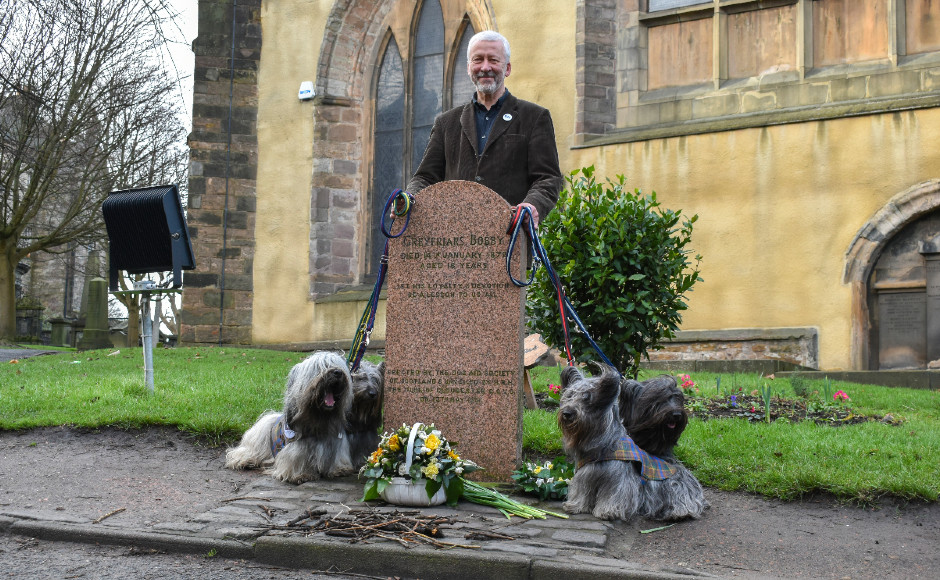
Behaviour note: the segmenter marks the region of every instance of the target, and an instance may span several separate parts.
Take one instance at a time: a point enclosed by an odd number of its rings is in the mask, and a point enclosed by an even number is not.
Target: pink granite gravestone
[[[386,431],[417,422],[434,423],[448,440],[458,443],[456,452],[486,469],[476,479],[508,480],[521,459],[524,289],[512,285],[505,266],[511,208],[497,193],[477,183],[453,180],[431,186],[417,194],[406,233],[390,242],[387,282],[386,329],[386,373],[384,423]],[[519,240],[512,264],[516,279],[523,279],[525,239]]]

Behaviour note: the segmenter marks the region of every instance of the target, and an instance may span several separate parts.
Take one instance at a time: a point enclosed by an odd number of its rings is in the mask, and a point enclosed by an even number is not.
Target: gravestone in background
[[[506,270],[505,259],[509,238],[506,232],[511,213],[510,206],[496,192],[474,182],[450,181],[437,184],[418,193],[405,234],[390,241],[386,309],[386,368],[384,427],[386,432],[414,422],[434,423],[449,440],[457,443],[457,453],[485,468],[477,479],[507,480],[521,459],[524,290],[511,284]],[[512,269],[517,280],[524,277],[524,246],[516,250]]]
[[[96,278],[89,281],[88,286],[88,293],[87,310],[84,314],[86,320],[83,335],[77,346],[77,350],[87,350],[109,348],[113,348],[113,344],[110,339],[108,324],[108,282],[102,278]]]

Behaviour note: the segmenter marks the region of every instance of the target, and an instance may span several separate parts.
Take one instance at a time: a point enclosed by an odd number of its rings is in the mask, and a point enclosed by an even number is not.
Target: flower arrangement
[[[359,472],[359,477],[366,479],[363,501],[378,499],[395,476],[416,482],[424,481],[429,500],[443,487],[448,505],[454,506],[463,493],[464,481],[460,476],[480,469],[475,463],[461,458],[455,451],[452,445],[433,424],[417,423],[413,426],[403,425],[394,432],[384,434],[377,449],[372,454]]]
[[[568,463],[564,457],[559,457],[552,461],[546,461],[540,464],[527,462],[513,473],[512,478],[518,488],[527,493],[538,495],[541,500],[551,499],[562,500],[567,499],[568,483],[575,473],[572,465]]]

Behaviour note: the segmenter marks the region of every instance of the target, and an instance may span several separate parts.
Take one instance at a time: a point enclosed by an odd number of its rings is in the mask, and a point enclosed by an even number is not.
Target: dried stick
[[[121,512],[125,511],[126,507],[121,507],[110,512],[98,518],[91,523],[97,524],[105,519]]]

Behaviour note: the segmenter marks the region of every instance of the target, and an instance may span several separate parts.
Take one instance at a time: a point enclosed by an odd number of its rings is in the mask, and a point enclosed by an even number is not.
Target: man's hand
[[[517,210],[523,207],[529,208],[533,222],[533,226],[537,229],[540,221],[539,215],[537,209],[532,204],[526,203],[522,203],[517,206]]]

